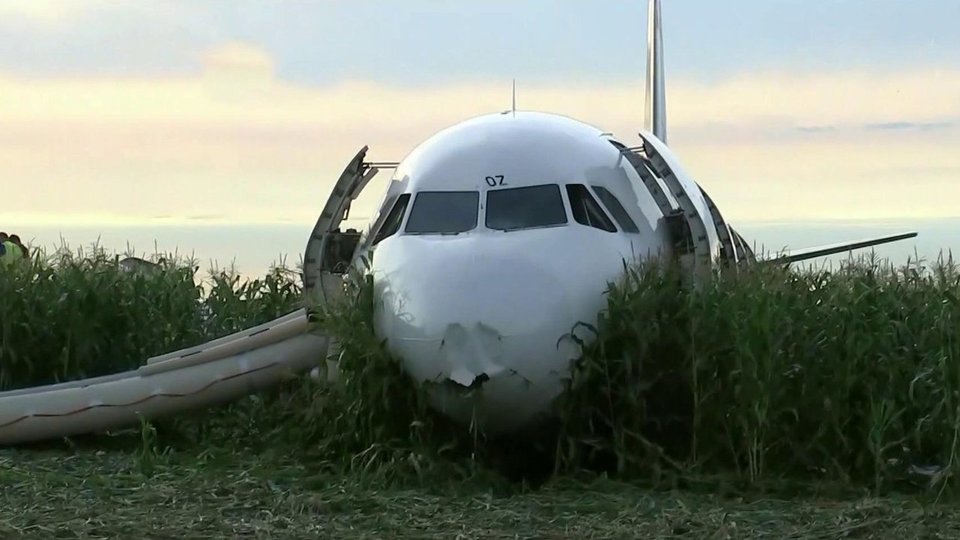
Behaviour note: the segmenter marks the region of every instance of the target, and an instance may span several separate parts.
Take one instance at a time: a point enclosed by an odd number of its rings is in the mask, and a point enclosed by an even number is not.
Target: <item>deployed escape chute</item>
[[[110,375],[37,387],[0,392],[0,445],[10,445],[87,433],[94,433],[135,425],[142,420],[224,403],[277,384],[287,375],[307,371],[322,364],[331,348],[330,339],[311,330],[309,309],[300,309],[270,322],[195,346],[147,359],[139,369]],[[303,272],[307,304],[325,301],[337,292],[360,235],[340,232],[339,226],[348,213],[349,206],[378,169],[363,162],[365,146],[350,163],[339,179],[307,242]]]

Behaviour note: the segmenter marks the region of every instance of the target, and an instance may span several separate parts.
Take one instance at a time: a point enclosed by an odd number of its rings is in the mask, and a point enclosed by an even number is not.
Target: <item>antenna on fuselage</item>
[[[661,24],[661,11],[660,0],[649,0],[648,13],[648,40],[646,84],[645,130],[650,132],[663,142],[667,144],[665,81],[663,59],[663,46]]]
[[[500,113],[501,115],[512,114],[515,118],[516,114],[516,79],[514,78],[512,82],[512,99],[511,108]]]

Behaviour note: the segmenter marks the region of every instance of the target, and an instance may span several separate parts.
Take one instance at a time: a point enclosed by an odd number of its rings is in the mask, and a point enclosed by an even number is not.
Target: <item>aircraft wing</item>
[[[843,242],[821,246],[785,251],[767,258],[757,257],[765,262],[789,264],[819,257],[845,252],[916,237],[918,232],[909,232],[857,241]]]

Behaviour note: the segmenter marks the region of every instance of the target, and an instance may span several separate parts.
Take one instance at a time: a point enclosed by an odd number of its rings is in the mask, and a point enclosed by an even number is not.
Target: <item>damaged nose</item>
[[[507,369],[502,365],[503,353],[503,336],[495,329],[481,322],[477,323],[466,329],[462,324],[456,323],[448,325],[440,345],[440,351],[443,363],[446,365],[450,380],[464,387],[473,388],[478,387],[491,378],[500,374]]]
[[[391,274],[379,293],[378,326],[393,353],[402,358],[409,374],[419,381],[441,382],[449,380],[462,388],[481,383],[476,379],[483,374],[492,382],[516,374],[524,378],[537,378],[545,365],[544,358],[555,354],[557,341],[577,321],[564,285],[559,276],[545,265],[528,260],[523,253],[492,254],[465,253],[444,253],[444,264],[420,265],[416,261]]]
[[[579,351],[575,340],[565,338],[579,321],[591,322],[603,304],[601,285],[592,287],[587,273],[567,261],[553,262],[549,253],[500,245],[493,251],[476,242],[449,241],[442,252],[404,260],[406,264],[388,269],[376,283],[377,291],[376,323],[379,335],[384,336],[390,352],[403,360],[404,369],[411,378],[428,386],[432,408],[459,422],[507,432],[548,411],[553,400],[562,392],[569,368]]]

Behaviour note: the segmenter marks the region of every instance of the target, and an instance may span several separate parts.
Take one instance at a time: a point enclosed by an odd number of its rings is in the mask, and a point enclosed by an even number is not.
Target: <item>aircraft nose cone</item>
[[[594,299],[584,304],[583,283],[573,283],[574,276],[565,275],[562,268],[526,254],[446,250],[441,265],[411,258],[379,280],[377,326],[392,352],[403,360],[406,371],[417,381],[429,384],[436,409],[465,422],[488,420],[500,430],[518,426],[545,410],[563,389],[563,381],[580,350],[569,335],[577,321],[593,321],[601,306],[597,305],[598,290],[585,296]]]

